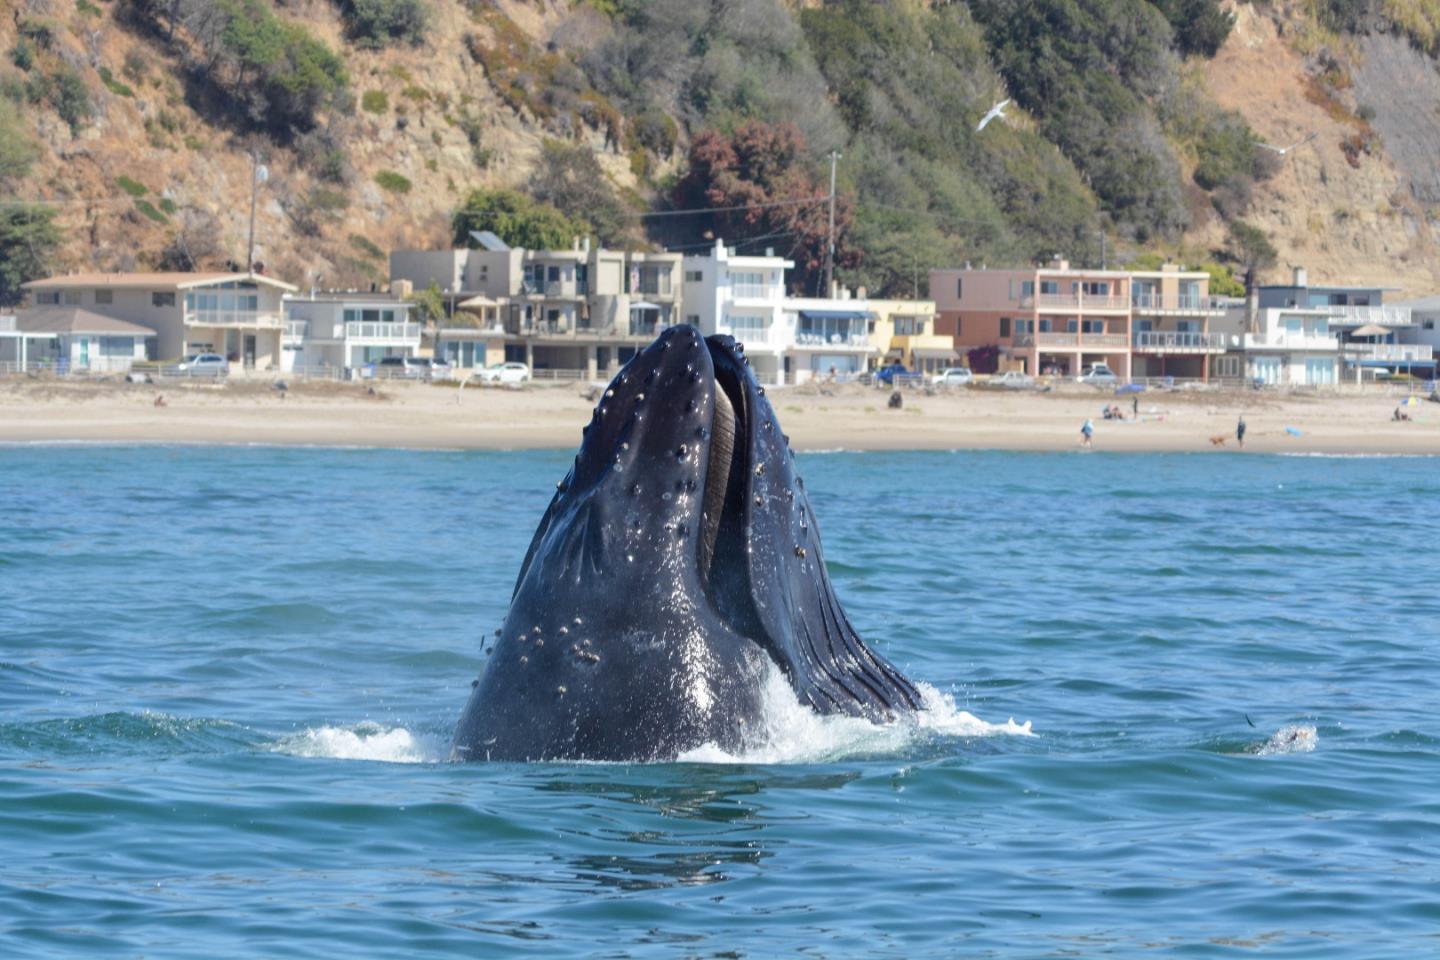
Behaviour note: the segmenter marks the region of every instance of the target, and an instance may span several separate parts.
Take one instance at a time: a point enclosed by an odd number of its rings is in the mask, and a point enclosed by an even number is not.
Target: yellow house
[[[950,366],[963,365],[963,359],[955,351],[953,337],[936,335],[934,328],[936,306],[933,301],[905,300],[864,300],[864,307],[875,316],[870,340],[876,352],[874,362],[882,366],[898,362],[912,371],[932,374]]]

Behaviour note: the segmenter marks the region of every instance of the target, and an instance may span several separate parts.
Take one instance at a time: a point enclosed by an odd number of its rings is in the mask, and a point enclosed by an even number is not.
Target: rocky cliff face
[[[351,168],[345,183],[323,181],[299,149],[235,131],[188,87],[181,51],[125,19],[120,0],[8,0],[0,24],[0,50],[14,49],[22,22],[40,20],[54,27],[45,62],[67,65],[85,82],[94,113],[74,130],[48,105],[23,107],[23,119],[43,151],[30,176],[12,186],[16,198],[54,201],[67,237],[60,266],[91,269],[145,269],[157,266],[166,247],[186,246],[205,267],[243,259],[250,212],[251,150],[258,149],[271,177],[258,191],[255,253],[276,274],[296,284],[364,285],[385,280],[384,252],[393,246],[444,244],[450,210],[471,187],[524,186],[545,137],[564,134],[590,146],[619,190],[644,192],[634,157],[614,135],[613,118],[581,85],[571,93],[582,108],[548,118],[526,89],[494,75],[484,50],[542,58],[559,30],[568,49],[583,45],[586,32],[604,33],[595,10],[555,0],[431,1],[432,23],[425,46],[366,50],[345,44],[336,6],[327,0],[292,0],[279,9],[343,52],[355,101],[353,111],[327,121]],[[1280,173],[1259,186],[1248,220],[1265,230],[1280,253],[1273,280],[1293,264],[1308,267],[1312,280],[1381,284],[1414,296],[1440,287],[1434,220],[1440,204],[1440,80],[1433,60],[1389,33],[1314,41],[1299,14],[1235,3],[1236,27],[1218,56],[1197,66],[1218,103],[1241,113],[1268,142],[1282,146],[1316,136],[1284,155]],[[1199,253],[1224,247],[1224,225],[1202,211],[1182,247]],[[7,56],[0,75],[23,81],[26,73]],[[666,171],[649,168],[650,183]]]

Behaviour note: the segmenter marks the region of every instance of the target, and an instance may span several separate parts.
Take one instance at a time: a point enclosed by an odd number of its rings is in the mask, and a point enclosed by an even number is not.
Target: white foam
[[[442,759],[441,750],[426,738],[416,736],[403,727],[387,728],[369,721],[346,727],[315,727],[277,741],[273,746],[274,751],[301,757],[372,761],[392,763],[434,763]]]
[[[799,702],[791,686],[778,668],[772,666],[767,672],[764,690],[762,729],[753,737],[751,745],[734,754],[714,744],[706,744],[682,754],[679,761],[698,763],[774,763],[827,762],[854,755],[899,752],[915,740],[928,736],[975,737],[998,735],[1032,736],[1031,723],[1017,724],[1013,718],[1002,724],[989,723],[957,708],[952,697],[924,683],[918,685],[925,703],[922,712],[887,724],[878,724],[861,718],[833,715],[823,716]]]
[[[1256,756],[1270,756],[1313,751],[1318,743],[1318,734],[1314,725],[1288,725],[1281,728],[1265,743],[1255,750]]]

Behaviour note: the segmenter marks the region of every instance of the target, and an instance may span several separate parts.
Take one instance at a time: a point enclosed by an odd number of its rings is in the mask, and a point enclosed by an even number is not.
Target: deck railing
[[[1147,351],[1197,352],[1222,351],[1226,348],[1226,336],[1222,333],[1211,333],[1180,331],[1139,331],[1134,334],[1133,345],[1136,350]]]

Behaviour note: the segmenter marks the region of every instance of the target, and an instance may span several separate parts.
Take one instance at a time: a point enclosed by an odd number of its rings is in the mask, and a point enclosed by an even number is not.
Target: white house
[[[72,306],[49,306],[27,310],[18,316],[0,317],[0,365],[16,370],[46,367],[62,372],[126,373],[135,361],[146,359],[147,342],[156,338],[156,331],[146,327]]]
[[[357,369],[389,356],[415,356],[421,345],[422,327],[410,319],[411,303],[382,293],[328,292],[285,298],[285,351],[293,367],[321,366]]]
[[[705,254],[684,257],[682,264],[684,320],[700,329],[704,335],[728,334],[743,343],[757,379],[764,383],[775,384],[783,382],[787,352],[794,344],[793,317],[787,329],[784,272],[794,266],[794,262],[770,254],[759,256],[738,256],[718,239],[714,247]]]

